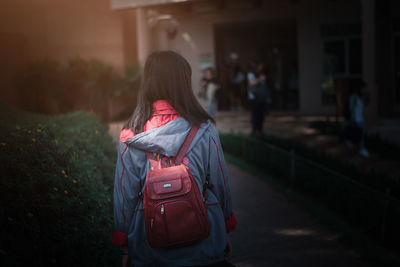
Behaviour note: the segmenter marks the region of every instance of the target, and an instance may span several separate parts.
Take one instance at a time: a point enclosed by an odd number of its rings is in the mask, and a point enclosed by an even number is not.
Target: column
[[[137,29],[137,39],[138,55],[138,59],[141,66],[143,67],[148,55],[149,55],[150,49],[150,31],[149,26],[147,22],[146,9],[141,7],[136,9]]]
[[[370,102],[368,106],[366,106],[364,116],[365,114],[365,119],[369,127],[377,126],[379,122],[378,111],[378,88],[376,82],[376,56],[375,33],[375,27],[376,23],[375,14],[375,0],[361,0],[362,12],[362,66],[363,70],[362,76],[363,80],[366,84],[366,89],[370,95]]]

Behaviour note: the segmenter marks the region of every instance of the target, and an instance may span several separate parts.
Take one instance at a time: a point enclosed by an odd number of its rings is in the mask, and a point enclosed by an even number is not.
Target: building
[[[301,114],[335,114],[340,111],[349,88],[361,81],[365,82],[370,98],[370,102],[366,109],[368,121],[374,124],[381,118],[400,117],[400,19],[400,2],[393,0],[283,0],[279,1],[261,0],[111,0],[111,8],[117,12],[125,11],[125,16],[131,17],[131,23],[123,24],[133,36],[131,42],[137,44],[137,58],[142,64],[151,50],[170,49],[177,51],[187,58],[193,69],[193,89],[198,90],[203,68],[210,65],[216,67],[222,82],[230,75],[226,72],[233,63],[245,65],[251,60],[260,60],[266,63],[274,93],[274,110],[289,110]]]

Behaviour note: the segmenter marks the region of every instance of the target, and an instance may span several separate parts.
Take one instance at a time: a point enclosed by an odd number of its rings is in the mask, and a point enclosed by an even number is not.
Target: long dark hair
[[[138,97],[137,107],[132,115],[123,128],[132,128],[136,134],[141,133],[146,122],[151,117],[153,110],[152,103],[158,100],[165,100],[171,104],[180,115],[192,124],[204,122],[209,120],[215,123],[214,119],[203,109],[195,97],[191,85],[191,68],[188,62],[180,55],[172,51],[158,51],[151,54],[148,58],[145,64]]]

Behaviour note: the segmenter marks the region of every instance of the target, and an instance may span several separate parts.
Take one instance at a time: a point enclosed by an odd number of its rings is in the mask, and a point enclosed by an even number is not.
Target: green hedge
[[[336,159],[335,157],[308,147],[306,145],[293,141],[273,136],[264,136],[258,140],[266,143],[274,145],[287,151],[293,150],[296,154],[311,160],[347,176],[362,184],[373,188],[385,194],[387,188],[391,188],[391,194],[399,199],[400,199],[400,183],[382,173],[378,173],[374,171],[367,172],[361,172],[354,164]]]
[[[245,161],[266,173],[273,174],[283,184],[291,187],[310,196],[330,209],[335,211],[370,237],[378,242],[382,242],[382,228],[384,211],[386,205],[386,218],[384,240],[385,245],[400,253],[400,234],[400,201],[387,201],[384,196],[386,188],[390,188],[394,196],[398,196],[400,191],[399,183],[383,176],[372,173],[367,175],[360,172],[353,166],[344,164],[340,161],[296,143],[275,137],[266,136],[258,139],[250,137],[231,134],[220,134],[221,141],[224,151]],[[315,163],[328,168],[337,172],[328,171],[324,168],[317,167]],[[295,156],[291,157],[290,150],[295,150]],[[352,179],[343,178],[343,174]],[[294,161],[294,169],[290,168]]]
[[[56,266],[110,266],[119,265],[118,250],[111,244],[112,226],[112,193],[116,153],[107,126],[101,124],[95,115],[83,112],[79,112],[51,117],[31,114],[3,108],[0,112],[0,116],[6,123],[0,126],[0,186],[1,190],[0,199],[1,237],[0,252],[1,266],[46,266],[52,264]]]

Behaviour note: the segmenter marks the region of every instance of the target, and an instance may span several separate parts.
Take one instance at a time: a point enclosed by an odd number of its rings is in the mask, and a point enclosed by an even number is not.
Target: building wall
[[[14,104],[18,102],[17,95],[12,89],[15,74],[25,65],[30,62],[45,59],[64,61],[78,56],[84,58],[96,58],[114,66],[121,71],[124,67],[124,46],[123,21],[120,12],[111,11],[109,0],[87,0],[83,1],[77,0],[17,0],[13,1],[2,1],[0,5],[0,59],[0,85],[1,89],[0,100]]]
[[[202,75],[199,62],[202,56],[211,56],[214,67],[216,54],[214,38],[214,25],[242,22],[285,20],[295,20],[297,24],[298,55],[299,71],[299,112],[305,114],[331,114],[335,112],[335,107],[323,105],[321,99],[321,82],[323,66],[322,41],[320,30],[320,24],[325,23],[360,22],[361,18],[361,9],[359,0],[347,1],[339,1],[319,0],[297,1],[289,0],[277,1],[265,0],[261,6],[254,6],[253,1],[226,1],[223,7],[212,1],[204,1],[196,2],[183,6],[161,6],[155,9],[160,14],[172,14],[179,22],[177,38],[162,47],[153,44],[153,49],[175,49],[187,58],[193,69],[193,87],[195,91],[199,89],[199,82]],[[153,27],[153,35],[163,35],[159,28]]]
[[[376,66],[379,108],[379,115],[383,117],[400,117],[400,102],[398,97],[399,93],[398,88],[399,73],[396,69],[396,57],[400,48],[396,46],[395,38],[399,35],[400,7],[400,2],[393,0],[381,0],[376,2]]]

